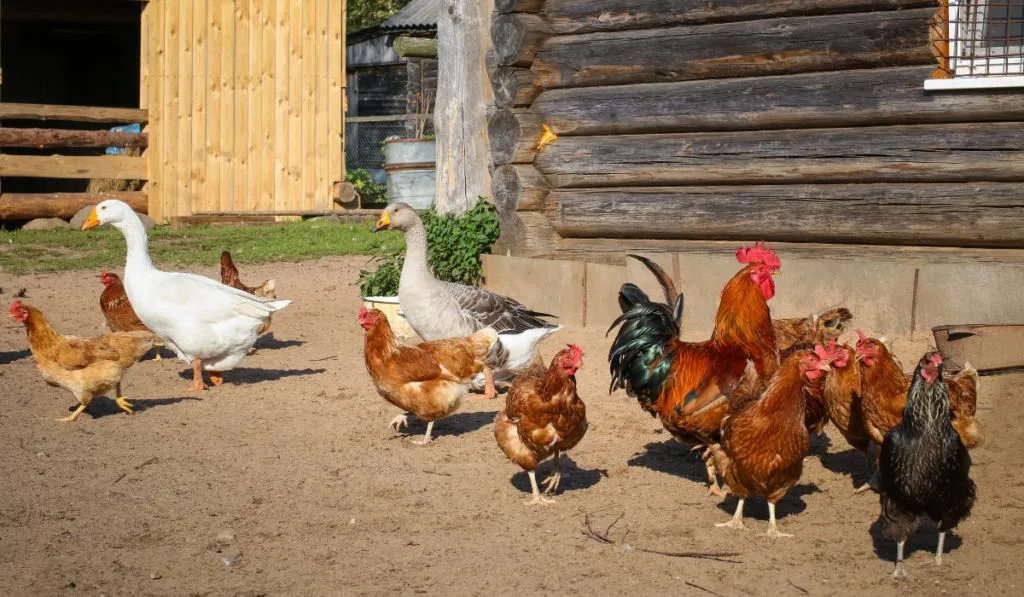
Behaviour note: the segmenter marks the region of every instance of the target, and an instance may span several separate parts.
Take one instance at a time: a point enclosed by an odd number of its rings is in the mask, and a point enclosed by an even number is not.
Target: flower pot
[[[415,209],[426,209],[432,206],[435,195],[436,144],[434,139],[393,139],[385,141],[385,171],[387,175],[387,188],[386,195],[388,202],[405,202]]]
[[[363,306],[369,309],[377,309],[384,313],[397,339],[407,339],[417,335],[401,312],[398,296],[373,296],[371,297],[363,297]]]

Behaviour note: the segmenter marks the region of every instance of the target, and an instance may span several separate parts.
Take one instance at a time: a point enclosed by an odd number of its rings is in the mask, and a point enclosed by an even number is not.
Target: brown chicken
[[[424,444],[430,442],[433,423],[454,413],[463,403],[472,380],[483,369],[486,356],[499,337],[492,328],[483,328],[469,337],[443,339],[407,347],[397,344],[392,328],[382,312],[375,309],[368,310],[364,307],[360,310],[359,323],[366,330],[364,349],[366,367],[378,391],[387,401],[427,422],[424,440],[413,443]],[[390,427],[396,431],[407,425],[407,414],[401,414],[391,421]]]
[[[555,355],[548,368],[537,362],[517,376],[506,398],[505,409],[497,414],[494,423],[494,434],[500,448],[510,460],[528,472],[534,497],[526,505],[554,503],[541,495],[536,478],[536,469],[539,463],[553,454],[553,472],[545,481],[545,494],[551,494],[558,488],[561,478],[559,454],[572,448],[582,439],[588,427],[585,405],[578,395],[575,374],[583,365],[581,348],[571,344]]]
[[[229,251],[222,251],[220,259],[220,272],[222,284],[244,291],[259,297],[276,299],[276,280],[270,279],[255,287],[246,286],[241,282],[237,268],[234,264]],[[265,322],[258,331],[258,335],[264,334],[270,329],[272,317],[268,316]],[[250,354],[256,350],[251,349]]]
[[[622,388],[653,416],[658,416],[666,429],[679,441],[701,447],[717,441],[722,420],[728,412],[727,395],[733,391],[743,376],[748,358],[753,361],[758,377],[769,380],[779,365],[774,333],[767,302],[775,293],[773,277],[781,267],[781,261],[773,251],[758,243],[755,247],[738,249],[737,260],[745,266],[727,282],[722,293],[711,338],[703,342],[685,342],[678,339],[684,298],[677,293],[670,277],[657,264],[638,256],[632,256],[644,263],[658,279],[666,295],[667,303],[656,303],[632,283],[625,284],[620,288],[619,302],[623,312],[612,324],[612,329],[621,324],[609,354],[612,379],[611,390]],[[712,463],[707,460],[709,493],[721,495]]]
[[[836,347],[834,339],[829,346],[829,351],[843,351],[844,355],[832,361],[831,368],[825,377],[824,394],[828,418],[852,447],[864,453],[873,475],[878,452],[867,431],[862,411],[861,398],[861,379],[860,368],[857,364],[855,348],[845,345]],[[869,487],[868,482],[855,491],[860,493]]]
[[[879,446],[883,443],[885,435],[902,420],[912,377],[904,373],[902,365],[881,340],[868,337],[859,329],[856,349],[862,380],[862,408],[866,429],[872,441]],[[981,428],[975,419],[976,411],[978,376],[977,371],[966,363],[964,368],[954,375],[945,377],[953,417],[952,423],[965,447],[972,448],[980,444],[983,439]]]
[[[732,521],[716,525],[722,527],[743,528],[743,510],[745,499],[754,496],[763,496],[769,501],[769,518],[768,537],[784,537],[791,536],[778,532],[774,506],[798,481],[802,473],[803,458],[809,453],[810,437],[805,421],[805,414],[808,396],[817,397],[823,392],[824,373],[829,370],[831,361],[840,354],[830,355],[824,347],[817,345],[812,349],[796,349],[786,355],[775,375],[758,391],[729,398],[730,414],[722,421],[721,442],[710,447],[710,455],[731,492],[740,498]],[[757,388],[757,384],[745,382],[754,371],[749,367],[741,388]]]
[[[778,351],[784,351],[799,343],[816,344],[826,345],[830,340],[838,339],[844,330],[846,325],[852,320],[852,313],[844,307],[839,307],[801,318],[776,319],[772,320]]]
[[[65,388],[74,394],[80,405],[72,414],[59,420],[65,422],[73,422],[89,405],[95,396],[100,395],[112,389],[116,390],[115,401],[121,409],[130,414],[134,413],[132,404],[121,394],[121,380],[124,372],[156,345],[157,337],[146,331],[116,332],[89,339],[58,335],[41,312],[19,300],[13,303],[8,315],[26,326],[30,349],[44,380],[51,385]]]
[[[142,331],[150,331],[138,317],[128,299],[122,281],[117,274],[102,272],[99,278],[105,287],[100,298],[100,306],[106,320],[108,328],[113,332]]]

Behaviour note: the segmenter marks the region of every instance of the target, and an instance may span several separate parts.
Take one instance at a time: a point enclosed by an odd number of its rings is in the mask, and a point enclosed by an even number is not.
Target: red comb
[[[574,344],[569,344],[568,348],[570,355],[573,359],[577,361],[582,359],[583,353],[579,346]]]
[[[814,352],[817,357],[821,360],[827,361],[830,360],[830,355],[826,348],[819,344],[814,345]]]
[[[861,329],[857,329],[856,332],[859,338],[858,344],[864,342],[866,342],[868,339]]]
[[[14,313],[13,312],[22,308],[23,305],[21,300],[19,299],[20,300],[15,300],[12,304],[10,308],[10,312]]]
[[[753,247],[742,247],[737,250],[736,257],[739,263],[760,263],[774,270],[781,268],[781,260],[774,251],[767,247],[763,241],[757,241]]]
[[[364,317],[368,312],[367,308],[365,306],[361,306],[359,313],[359,317]]]

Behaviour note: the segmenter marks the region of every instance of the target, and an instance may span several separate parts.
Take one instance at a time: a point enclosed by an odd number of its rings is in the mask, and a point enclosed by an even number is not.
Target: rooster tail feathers
[[[632,257],[645,265],[657,279],[665,294],[665,301],[666,305],[674,305],[678,303],[681,317],[682,294],[678,293],[677,289],[672,279],[662,267],[648,258],[635,254],[628,254],[628,257]]]
[[[645,404],[657,400],[669,372],[672,360],[670,344],[678,337],[679,328],[668,305],[647,302],[638,302],[616,319],[609,331],[620,326],[609,352],[609,363],[612,378],[609,392],[622,388]]]

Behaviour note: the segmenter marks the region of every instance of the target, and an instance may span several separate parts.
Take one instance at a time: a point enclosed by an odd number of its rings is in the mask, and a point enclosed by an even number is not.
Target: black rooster
[[[881,513],[880,518],[883,535],[897,542],[896,567],[892,577],[899,579],[904,578],[903,555],[904,545],[909,535],[917,529],[920,516],[927,515],[938,524],[939,534],[934,564],[941,564],[945,533],[969,515],[975,499],[975,484],[969,477],[971,458],[951,423],[952,417],[946,385],[942,378],[943,356],[937,352],[928,352],[921,360],[915,371],[908,394],[902,422],[889,431],[883,442],[879,464]]]

